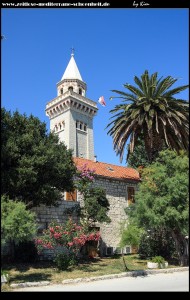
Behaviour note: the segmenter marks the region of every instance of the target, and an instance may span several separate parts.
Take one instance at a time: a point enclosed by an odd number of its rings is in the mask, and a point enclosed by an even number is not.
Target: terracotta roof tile
[[[140,177],[138,171],[134,170],[136,169],[120,166],[119,166],[107,163],[99,162],[95,162],[91,160],[86,159],[77,157],[75,157],[73,158],[76,165],[81,167],[82,166],[86,163],[90,169],[95,169],[95,171],[96,175],[117,179],[124,180],[128,180],[126,179],[140,181]]]

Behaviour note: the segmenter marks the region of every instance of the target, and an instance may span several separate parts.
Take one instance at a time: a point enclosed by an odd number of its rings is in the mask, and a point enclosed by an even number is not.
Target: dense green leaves
[[[2,158],[1,163],[2,177],[1,194],[7,194],[12,199],[17,198],[30,206],[36,206],[42,203],[49,205],[54,205],[61,196],[60,191],[69,190],[73,187],[73,178],[76,169],[72,160],[72,154],[63,143],[58,143],[58,137],[52,134],[47,134],[46,125],[37,118],[33,116],[27,117],[16,112],[12,114],[4,109],[2,109],[1,121],[2,129],[1,141],[2,147]]]
[[[109,210],[109,206],[110,206],[108,199],[106,197],[106,193],[104,189],[99,187],[92,187],[92,182],[94,181],[95,177],[95,170],[91,169],[89,169],[87,164],[82,165],[84,166],[78,167],[77,168],[77,177],[75,181],[75,186],[82,195],[83,197],[83,203],[80,211],[80,215],[85,223],[86,223],[88,228],[95,223],[93,222],[101,222],[99,223],[106,222],[108,223],[112,221],[111,220],[107,214]]]
[[[182,152],[178,155],[175,151],[166,150],[161,152],[157,161],[143,170],[142,177],[142,182],[139,187],[139,191],[135,194],[135,203],[132,209],[128,212],[131,216],[133,221],[141,228],[148,230],[152,229],[159,230],[163,229],[170,233],[170,234],[175,241],[176,248],[179,255],[184,255],[186,248],[185,236],[188,235],[189,209],[189,183],[188,174],[189,170],[188,157]]]
[[[36,233],[35,215],[32,211],[26,210],[26,205],[22,202],[18,202],[10,200],[8,197],[2,195],[1,200],[1,229],[3,234],[3,238],[6,242],[10,240],[14,240],[15,243],[17,243],[25,241],[30,240],[34,237]]]
[[[107,215],[107,213],[109,209],[109,203],[106,197],[106,194],[104,189],[95,187],[97,188],[91,188],[84,193],[84,206],[82,210],[82,211],[84,215],[88,220],[89,221],[93,222],[97,222],[97,221],[101,223],[104,222],[110,222],[110,218]]]
[[[134,224],[128,224],[127,228],[123,229],[122,232],[120,244],[121,247],[128,245],[138,246],[140,242],[141,235],[143,234],[143,230],[139,228],[139,227]]]
[[[145,150],[144,140],[143,142],[143,140],[139,138],[136,144],[136,146],[133,152],[134,153],[130,153],[128,158],[127,163],[129,167],[137,168],[141,166],[145,167],[146,166],[150,163],[149,162],[147,154]]]
[[[113,115],[111,123],[109,123],[107,127],[111,127],[108,132],[112,137],[116,154],[120,156],[120,160],[122,161],[127,142],[130,137],[130,145],[128,149],[128,155],[133,152],[137,144],[138,137],[144,138],[145,144],[145,149],[150,163],[154,160],[158,152],[162,150],[164,145],[166,144],[168,148],[179,152],[179,150],[188,150],[189,142],[188,143],[189,135],[189,105],[187,101],[174,98],[173,96],[188,88],[188,85],[182,86],[172,89],[169,88],[178,80],[169,76],[165,78],[157,79],[157,73],[155,73],[150,76],[147,70],[139,79],[136,75],[134,78],[137,87],[131,85],[127,83],[123,86],[132,93],[131,94],[116,90],[111,90],[120,96],[110,97],[110,99],[116,98],[120,98],[123,102],[110,111]]]

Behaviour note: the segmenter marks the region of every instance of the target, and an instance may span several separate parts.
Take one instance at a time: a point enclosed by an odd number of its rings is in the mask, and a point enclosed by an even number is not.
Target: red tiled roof
[[[82,166],[86,163],[90,169],[94,169],[95,170],[95,174],[101,176],[106,177],[123,180],[127,180],[125,179],[140,181],[140,177],[138,171],[134,170],[136,169],[120,166],[119,166],[107,163],[99,162],[95,162],[91,160],[86,159],[77,157],[75,157],[73,158],[76,165],[81,167]]]

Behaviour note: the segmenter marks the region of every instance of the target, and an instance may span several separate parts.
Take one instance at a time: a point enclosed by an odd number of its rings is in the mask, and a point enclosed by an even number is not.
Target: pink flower
[[[73,242],[69,242],[68,245],[70,247],[74,245],[74,243]]]
[[[54,236],[55,239],[57,239],[61,238],[61,233],[55,233]]]
[[[54,229],[55,228],[51,227],[49,229],[51,233],[54,233]]]

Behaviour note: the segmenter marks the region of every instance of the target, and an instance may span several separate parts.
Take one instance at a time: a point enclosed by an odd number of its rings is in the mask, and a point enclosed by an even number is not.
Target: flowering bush
[[[78,166],[77,169],[77,178],[75,182],[75,186],[78,191],[82,194],[84,202],[83,206],[82,206],[80,211],[80,215],[88,227],[89,227],[96,222],[109,222],[111,221],[109,217],[108,218],[107,213],[109,209],[109,203],[106,197],[106,195],[105,190],[99,187],[92,187],[92,184],[95,178],[95,170],[88,167],[87,163],[86,163],[82,165],[84,166]]]
[[[95,177],[95,170],[93,169],[88,168],[87,162],[81,166],[78,166],[77,169],[77,181],[76,179],[75,184],[77,188],[81,193],[85,194],[92,182],[94,181]]]
[[[68,261],[70,256],[73,262],[74,260],[76,261],[78,254],[82,246],[84,246],[87,241],[99,241],[100,237],[100,232],[92,232],[88,233],[84,226],[78,225],[71,220],[73,219],[69,219],[65,224],[61,224],[51,223],[48,228],[48,229],[43,231],[43,236],[35,239],[35,243],[39,253],[44,249],[53,249],[56,257],[55,261],[60,262],[61,256],[63,259],[67,256]],[[62,247],[62,250],[60,250],[60,247]],[[58,247],[59,251],[57,251]]]

